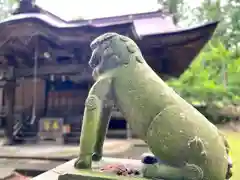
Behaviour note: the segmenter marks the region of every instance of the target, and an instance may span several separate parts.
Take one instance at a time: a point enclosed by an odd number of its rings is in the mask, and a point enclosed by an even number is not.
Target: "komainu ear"
[[[119,38],[121,40],[124,42],[128,42],[129,40],[129,38],[125,36],[120,35]]]
[[[135,45],[131,42],[126,42],[127,49],[129,52],[130,53],[135,53],[136,51],[137,50]]]
[[[120,36],[120,40],[122,40],[126,45],[128,52],[132,54],[135,53],[137,54],[133,55],[136,57],[134,58],[133,59],[140,63],[143,63],[143,57],[138,53],[136,52],[140,52],[140,51],[136,44],[129,38],[125,36],[120,35],[119,38]],[[127,64],[130,62],[127,62],[123,64]]]
[[[110,33],[106,33],[100,36],[93,40],[91,44],[90,43],[90,48],[93,49],[94,49],[98,46],[104,42],[105,42],[116,36],[119,36],[119,34],[112,32],[108,32]]]

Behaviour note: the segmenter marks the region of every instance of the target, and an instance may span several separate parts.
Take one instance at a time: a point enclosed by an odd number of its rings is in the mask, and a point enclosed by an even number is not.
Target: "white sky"
[[[70,20],[74,18],[76,18],[80,16],[84,18],[93,18],[102,17],[115,16],[124,14],[137,13],[153,11],[157,10],[159,6],[157,4],[157,0],[36,0],[36,4],[56,15],[66,20]],[[200,0],[187,0],[189,2],[193,5],[199,4],[196,2],[200,2]]]

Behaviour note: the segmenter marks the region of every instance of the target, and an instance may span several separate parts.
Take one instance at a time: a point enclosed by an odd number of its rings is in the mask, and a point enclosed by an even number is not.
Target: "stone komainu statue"
[[[162,178],[166,180],[184,179],[185,180],[222,180],[227,178],[231,175],[228,160],[228,145],[226,140],[220,133],[216,127],[211,123],[200,113],[164,83],[145,61],[138,46],[129,38],[115,33],[106,33],[95,39],[91,44],[92,54],[89,64],[93,70],[93,76],[96,82],[92,87],[86,100],[85,107],[82,130],[80,140],[80,152],[79,157],[75,163],[75,168],[91,168],[92,159],[96,161],[101,160],[103,144],[113,106],[116,105],[130,125],[131,129],[140,138],[146,142],[154,156],[162,161],[156,161],[145,165],[143,171],[144,176],[150,178]]]

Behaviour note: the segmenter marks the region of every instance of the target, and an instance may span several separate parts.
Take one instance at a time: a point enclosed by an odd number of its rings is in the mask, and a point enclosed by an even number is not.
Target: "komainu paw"
[[[79,158],[75,161],[74,166],[76,169],[90,169],[91,167],[91,162],[88,162]]]

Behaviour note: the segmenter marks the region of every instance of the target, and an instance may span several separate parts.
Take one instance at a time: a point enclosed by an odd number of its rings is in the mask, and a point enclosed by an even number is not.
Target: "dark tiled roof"
[[[154,12],[143,13],[137,14],[133,14],[120,16],[112,17],[101,18],[84,20],[66,21],[59,19],[54,16],[47,14],[43,13],[24,13],[15,15],[8,18],[0,22],[1,23],[0,25],[6,23],[10,23],[20,21],[29,21],[34,20],[41,21],[55,27],[60,28],[69,28],[87,26],[102,27],[115,25],[120,24],[132,23],[136,20],[143,20],[156,18],[158,19],[162,19],[163,22],[168,16],[162,15],[161,11],[156,11]]]
[[[154,12],[126,15],[114,17],[102,18],[86,20],[82,20],[67,22],[52,16],[51,14],[43,13],[26,13],[15,15],[1,22],[0,23],[0,51],[5,51],[6,48],[15,48],[16,51],[25,51],[29,49],[28,44],[31,44],[31,38],[35,36],[41,36],[51,42],[64,47],[77,46],[84,44],[83,43],[87,44],[99,35],[106,32],[116,32],[124,35],[128,35],[135,40],[142,50],[150,52],[149,57],[152,58],[152,67],[154,67],[156,71],[164,72],[171,75],[178,76],[186,69],[193,59],[200,51],[212,35],[217,25],[217,22],[215,22],[192,28],[184,29],[179,29],[174,26],[168,18],[168,16],[164,15],[159,11]],[[160,63],[164,69],[158,68]],[[162,59],[163,55],[165,56],[165,60]]]

